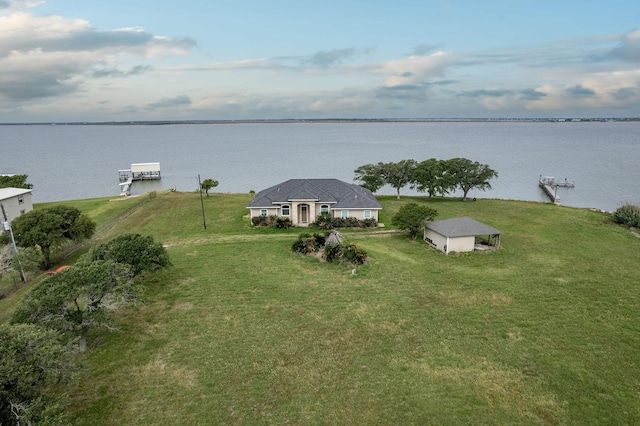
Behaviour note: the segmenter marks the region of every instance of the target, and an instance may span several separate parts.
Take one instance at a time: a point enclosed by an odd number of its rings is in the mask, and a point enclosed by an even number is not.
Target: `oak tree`
[[[167,251],[161,243],[155,242],[152,236],[143,236],[139,234],[127,233],[113,239],[90,250],[86,255],[91,261],[104,260],[108,260],[129,265],[133,274],[137,275],[144,271],[154,272],[171,264]]]
[[[401,206],[397,213],[392,218],[392,225],[393,225],[400,229],[408,231],[413,240],[415,240],[419,232],[423,230],[427,221],[430,221],[437,216],[438,212],[432,208],[412,202]]]
[[[497,177],[498,173],[492,169],[487,165],[464,158],[454,158],[446,161],[446,171],[450,174],[452,183],[463,191],[462,201],[466,200],[469,191],[474,188],[481,190],[491,189],[490,180]]]
[[[23,300],[22,304],[14,311],[11,321],[15,323],[28,323],[35,324],[64,333],[68,333],[78,338],[80,351],[86,351],[86,340],[89,330],[98,327],[113,329],[108,313],[127,303],[136,301],[142,289],[136,286],[129,266],[109,260],[95,261],[83,257],[74,265],[54,275],[49,276],[36,284]]]
[[[50,265],[52,250],[62,245],[68,241],[79,242],[92,236],[95,231],[95,224],[88,216],[84,215],[75,207],[61,205],[55,207],[31,211],[14,219],[12,223],[13,232],[17,245],[23,247],[38,247],[43,255],[45,269]]]
[[[64,403],[60,396],[45,391],[48,387],[71,379],[76,370],[73,363],[72,352],[69,346],[61,342],[59,333],[54,330],[47,330],[31,324],[23,324],[9,325],[5,324],[0,326],[0,424],[65,424]]]

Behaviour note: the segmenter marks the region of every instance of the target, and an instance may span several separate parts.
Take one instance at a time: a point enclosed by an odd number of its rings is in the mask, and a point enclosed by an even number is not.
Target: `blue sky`
[[[395,1],[348,0],[334,1],[237,0],[232,2],[184,0],[179,2],[130,0],[0,0],[0,122],[173,120],[192,119],[367,118],[449,118],[640,117],[640,1],[505,0]]]

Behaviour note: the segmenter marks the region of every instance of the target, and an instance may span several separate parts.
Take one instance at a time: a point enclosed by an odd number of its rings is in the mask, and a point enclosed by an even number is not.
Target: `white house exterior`
[[[461,217],[450,219],[430,222],[425,225],[424,234],[424,240],[432,246],[446,254],[453,252],[467,252],[476,250],[476,236],[487,236],[486,241],[495,247],[499,247],[501,231],[482,223],[468,217]]]
[[[371,219],[378,221],[378,213],[381,207],[374,195],[367,189],[355,184],[348,183],[335,179],[292,179],[259,192],[247,207],[250,211],[250,218],[262,216],[269,216],[288,217],[294,226],[307,226],[315,221],[320,214],[326,212],[333,217],[352,217],[360,220]]]
[[[33,210],[32,195],[32,189],[14,188],[0,188],[0,203],[4,208],[8,221],[10,222],[17,217],[30,211]],[[0,212],[0,222],[4,222],[4,218]]]

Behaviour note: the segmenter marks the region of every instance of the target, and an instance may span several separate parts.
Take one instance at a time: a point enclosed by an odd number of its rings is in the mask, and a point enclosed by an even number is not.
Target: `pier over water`
[[[573,181],[569,181],[565,178],[564,180],[557,180],[552,176],[546,176],[540,175],[539,180],[539,185],[554,204],[560,204],[560,198],[557,194],[557,188],[559,187],[572,188],[576,185]]]
[[[130,194],[130,190],[131,186],[134,181],[151,180],[157,180],[161,179],[160,166],[160,162],[155,162],[151,163],[132,163],[130,169],[119,170],[120,191],[120,195],[126,196]]]

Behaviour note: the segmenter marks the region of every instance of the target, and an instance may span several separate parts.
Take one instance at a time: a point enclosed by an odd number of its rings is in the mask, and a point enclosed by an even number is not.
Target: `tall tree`
[[[70,380],[76,369],[73,364],[72,352],[68,346],[60,343],[60,334],[53,330],[46,330],[31,324],[9,325],[0,325],[0,424],[5,425],[16,424],[20,425],[43,424],[67,424],[64,412],[64,405],[60,396],[46,393],[46,388],[64,381]]]
[[[152,236],[143,236],[139,234],[128,233],[115,238],[90,250],[86,256],[90,261],[105,260],[110,260],[129,265],[134,275],[137,275],[144,271],[156,271],[171,264],[167,251],[161,243],[156,243]]]
[[[386,184],[388,184],[397,190],[397,199],[400,199],[400,189],[413,182],[413,173],[417,163],[415,160],[410,159],[408,160],[402,160],[396,163],[384,163],[382,166],[382,170],[381,174]]]
[[[55,207],[31,211],[14,219],[12,226],[15,239],[18,246],[25,247],[39,247],[43,255],[45,269],[50,265],[52,249],[60,246],[67,241],[79,242],[92,236],[95,231],[95,224],[87,216],[82,214],[77,208],[62,205]]]
[[[28,175],[24,174],[22,175],[0,175],[0,188],[20,188],[29,189],[34,188],[32,184],[26,182]]]
[[[446,194],[452,189],[450,182],[447,181],[445,170],[445,161],[431,158],[417,164],[414,170],[412,180],[415,185],[417,190],[421,192],[427,192],[429,197],[430,198],[437,194]]]
[[[408,231],[413,240],[415,240],[419,232],[423,230],[426,222],[432,220],[437,216],[438,211],[429,207],[412,202],[401,206],[397,213],[392,218],[392,225],[404,230]]]
[[[79,347],[81,351],[86,351],[86,339],[89,330],[96,327],[104,327],[112,329],[108,312],[115,310],[123,304],[137,300],[141,289],[135,285],[129,266],[111,261],[94,261],[84,258],[73,266],[48,277],[36,284],[23,300],[22,304],[14,311],[11,321],[15,323],[30,323],[67,333],[71,333],[79,338]]]
[[[220,183],[216,180],[210,179],[206,179],[201,182],[201,188],[206,191],[205,192],[208,198],[208,191],[213,188],[218,186],[219,184]]]
[[[466,200],[469,191],[474,188],[481,190],[491,189],[490,180],[493,178],[497,178],[498,174],[487,165],[464,158],[454,158],[446,161],[446,168],[451,177],[453,183],[463,191],[462,201]]]
[[[367,164],[359,167],[354,171],[355,175],[354,180],[361,182],[360,185],[365,188],[370,190],[371,192],[375,192],[386,184],[384,177],[382,175],[382,171],[383,163],[379,163],[377,164]]]

